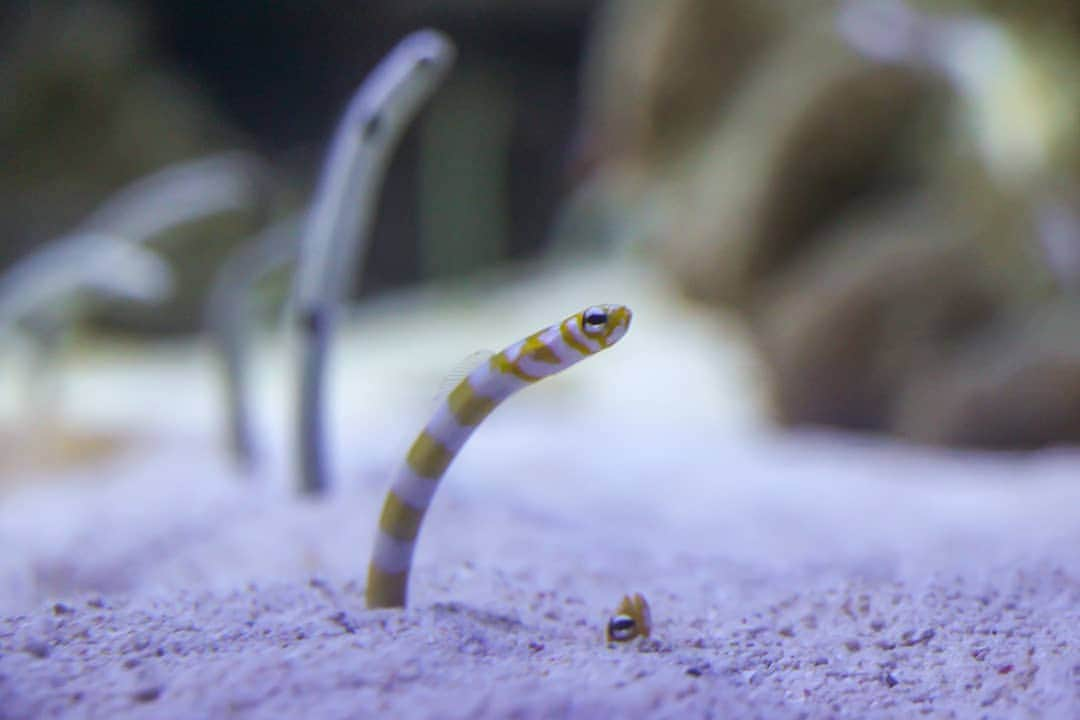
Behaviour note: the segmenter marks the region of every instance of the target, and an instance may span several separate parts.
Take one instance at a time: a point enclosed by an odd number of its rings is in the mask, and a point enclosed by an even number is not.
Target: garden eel
[[[651,612],[648,602],[641,593],[636,593],[632,596],[628,595],[623,597],[615,613],[609,620],[605,628],[605,641],[610,642],[628,642],[638,637],[650,638],[652,629]]]
[[[352,287],[367,246],[382,182],[393,152],[412,119],[441,84],[456,55],[451,41],[439,32],[424,29],[406,36],[371,72],[351,100],[337,128],[307,217],[295,279],[294,302],[300,337],[298,440],[302,492],[320,495],[329,486],[327,450],[323,447],[326,370],[338,307]]]
[[[559,372],[593,354],[612,346],[625,335],[633,313],[623,305],[596,305],[583,310],[508,347],[471,372],[453,388],[409,449],[405,461],[395,474],[380,516],[366,587],[366,600],[369,608],[404,607],[413,553],[423,518],[440,480],[450,463],[483,419],[511,394],[543,378]]]

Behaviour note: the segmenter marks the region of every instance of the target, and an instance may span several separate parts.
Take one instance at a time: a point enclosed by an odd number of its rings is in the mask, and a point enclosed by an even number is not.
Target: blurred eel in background
[[[365,257],[384,177],[393,153],[414,116],[437,89],[453,63],[456,49],[447,37],[434,30],[420,30],[407,36],[373,69],[350,100],[337,127],[309,208],[294,283],[297,322],[301,339],[298,387],[297,442],[301,491],[310,494],[324,493],[330,484],[325,427],[325,389],[328,359],[339,309],[355,282]]]
[[[0,471],[81,461],[113,451],[123,444],[120,438],[90,430],[67,427],[61,415],[57,358],[79,325],[104,308],[127,304],[159,306],[171,296],[177,284],[171,267],[156,253],[143,247],[181,226],[196,223],[210,216],[247,211],[251,207],[268,206],[269,172],[257,158],[237,151],[170,165],[116,192],[69,235],[44,243],[0,273],[0,336],[22,333],[32,341],[22,416],[1,439],[6,460]]]

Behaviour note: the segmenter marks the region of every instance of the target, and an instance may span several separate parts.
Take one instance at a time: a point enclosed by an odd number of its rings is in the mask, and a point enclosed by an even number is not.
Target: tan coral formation
[[[998,44],[978,50],[1005,69],[1000,76],[972,77],[968,67],[955,76],[923,62],[881,62],[857,53],[836,28],[842,1],[814,3],[693,0],[651,5],[625,0],[607,6],[586,78],[585,153],[595,161],[596,176],[635,226],[635,213],[647,207],[645,242],[656,263],[671,274],[689,296],[745,318],[768,373],[775,417],[785,425],[815,424],[888,432],[925,442],[998,447],[1032,447],[1080,440],[1080,393],[1070,392],[1080,374],[1080,357],[1064,328],[1080,325],[1080,310],[1067,293],[1077,271],[1050,263],[1039,227],[1049,207],[1080,217],[1076,179],[1080,166],[1080,86],[1080,28],[1072,4],[1047,0],[1036,9],[991,2],[911,2],[927,19],[959,17],[992,29]],[[1028,325],[1053,305],[1060,333],[1032,332]],[[1007,373],[995,359],[1009,358]]]

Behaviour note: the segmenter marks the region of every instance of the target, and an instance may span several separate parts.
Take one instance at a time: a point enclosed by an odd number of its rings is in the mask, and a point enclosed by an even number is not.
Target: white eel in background
[[[256,207],[268,211],[273,183],[269,170],[256,156],[242,152],[227,152],[174,164],[137,180],[111,196],[72,233],[45,243],[0,274],[0,332],[20,329],[34,338],[35,376],[43,376],[69,327],[87,312],[88,300],[157,303],[169,298],[174,288],[174,276],[161,257],[142,246],[173,227],[220,213]]]
[[[250,405],[251,396],[248,359],[249,329],[253,322],[252,296],[255,285],[268,275],[295,262],[298,253],[302,218],[293,214],[271,225],[233,251],[217,271],[207,299],[205,311],[206,326],[222,363],[226,413],[227,446],[235,462],[245,471],[253,469],[258,459],[253,417]]]
[[[251,208],[268,209],[273,182],[269,169],[262,161],[250,153],[234,151],[211,155],[170,165],[135,181],[110,197],[81,225],[85,229],[107,231],[136,242],[144,242],[175,226],[221,213]]]
[[[56,315],[69,300],[73,311],[84,294],[141,302],[158,302],[168,297],[172,290],[172,274],[165,262],[156,254],[114,234],[90,232],[61,237],[48,243],[15,263],[0,276],[0,331],[9,330],[17,323],[40,312]]]
[[[408,35],[379,63],[352,97],[336,130],[312,203],[304,232],[294,288],[295,313],[300,335],[298,446],[302,491],[312,494],[323,492],[329,485],[324,431],[326,363],[335,325],[336,310],[352,286],[368,244],[368,238],[385,172],[394,150],[410,121],[440,84],[453,62],[455,51],[449,40],[437,31],[425,30]]]
[[[25,333],[34,339],[30,346],[32,356],[30,378],[25,382],[27,411],[34,417],[49,412],[56,394],[52,377],[58,352],[74,318],[86,312],[87,306],[95,301],[114,300],[144,303],[162,302],[171,295],[174,283],[171,269],[156,253],[113,235],[92,232],[65,236],[54,240],[16,262],[0,275],[0,335]]]

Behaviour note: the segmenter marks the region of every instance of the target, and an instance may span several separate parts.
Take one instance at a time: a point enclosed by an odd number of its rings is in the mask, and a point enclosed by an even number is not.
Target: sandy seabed
[[[950,453],[833,436],[737,431],[709,413],[738,388],[708,385],[714,358],[697,351],[669,311],[660,324],[639,310],[630,336],[610,354],[514,398],[490,418],[450,470],[422,530],[407,610],[365,610],[362,584],[387,475],[430,408],[430,392],[390,399],[379,394],[437,384],[444,362],[399,337],[364,373],[370,385],[337,385],[356,413],[336,421],[340,486],[324,501],[302,501],[285,490],[287,462],[266,461],[275,470],[241,478],[222,456],[213,409],[184,410],[214,382],[184,355],[169,369],[146,359],[87,390],[75,372],[73,396],[110,399],[109,412],[120,413],[122,391],[138,396],[142,420],[96,418],[142,434],[126,451],[6,488],[0,504],[0,718],[281,718],[913,717],[1080,718],[1080,453],[1053,451],[1021,456]],[[603,625],[623,594],[637,591],[649,598],[655,626],[652,638],[620,646],[603,642]],[[514,340],[535,318],[509,318],[487,300],[471,334],[453,328],[428,339],[462,357],[492,334]],[[366,320],[366,345],[383,330],[421,338],[394,316]],[[656,353],[665,332],[678,334],[684,354]],[[154,390],[167,395],[169,412],[144,410]]]
[[[421,539],[408,610],[365,610],[362,580],[382,486],[377,473],[325,502],[302,502],[277,492],[222,481],[222,468],[200,467],[182,443],[116,465],[104,486],[40,489],[8,499],[0,518],[5,550],[5,618],[0,621],[0,717],[66,717],[819,717],[1079,717],[1080,713],[1080,489],[1073,474],[1077,458],[1055,453],[1023,459],[941,455],[825,437],[759,439],[725,447],[682,435],[677,446],[640,436],[651,448],[626,465],[595,457],[567,466],[544,447],[572,447],[582,429],[515,444],[513,428],[494,429],[485,446],[503,445],[503,461],[520,466],[513,485],[484,475],[483,455],[462,463],[437,500]],[[603,624],[622,593],[641,590],[652,603],[654,637],[619,647],[603,643]]]

